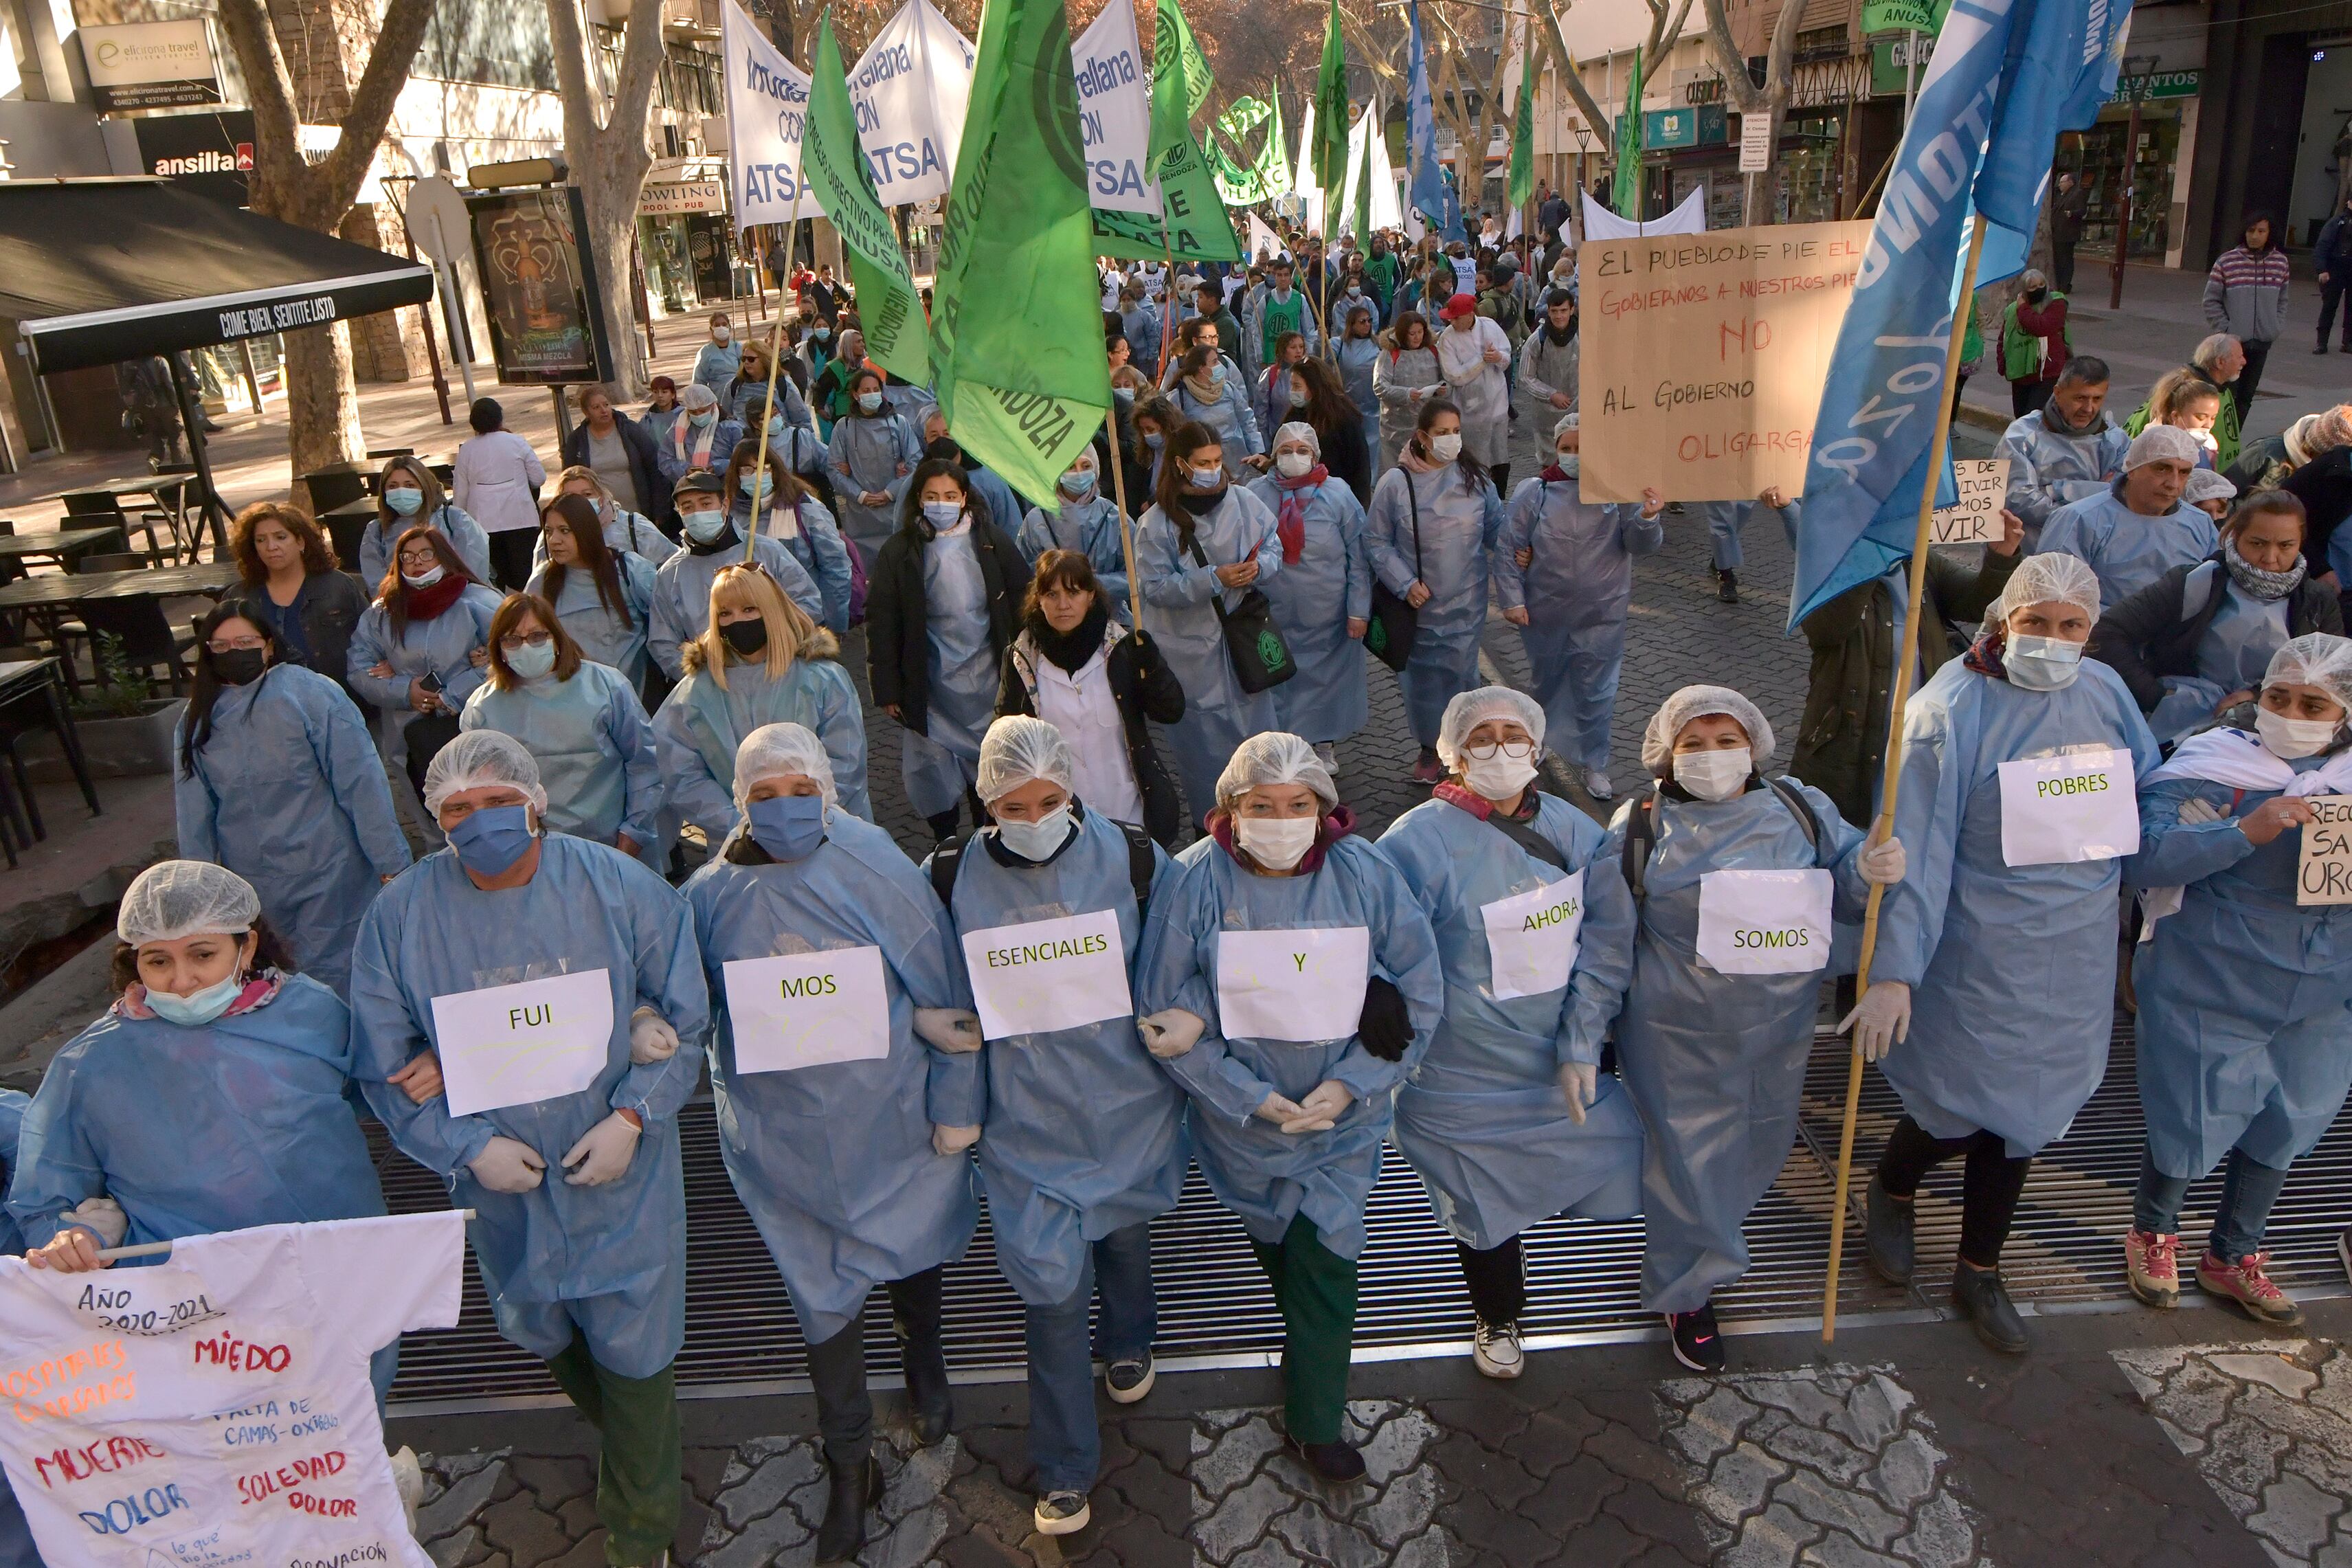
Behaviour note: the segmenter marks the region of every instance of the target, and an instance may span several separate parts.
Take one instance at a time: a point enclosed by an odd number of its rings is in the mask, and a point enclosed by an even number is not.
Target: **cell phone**
[[[438,694],[443,689],[442,682],[436,672],[428,671],[419,679],[419,683],[426,692]]]

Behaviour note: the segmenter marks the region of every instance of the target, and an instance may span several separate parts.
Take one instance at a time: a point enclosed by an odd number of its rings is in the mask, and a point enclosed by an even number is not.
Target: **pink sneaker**
[[[2198,1283],[2208,1293],[2237,1301],[2256,1321],[2272,1326],[2293,1326],[2304,1321],[2301,1308],[2266,1276],[2267,1252],[2252,1253],[2232,1265],[2209,1251],[2200,1260],[2197,1269]]]
[[[1433,785],[1444,780],[1447,775],[1444,767],[1433,749],[1423,749],[1411,773],[1415,782]]]
[[[2143,1303],[2160,1310],[2170,1310],[2178,1306],[2179,1290],[2177,1262],[2179,1239],[2177,1234],[2147,1233],[2133,1229],[2125,1238],[2128,1281],[2133,1294]]]

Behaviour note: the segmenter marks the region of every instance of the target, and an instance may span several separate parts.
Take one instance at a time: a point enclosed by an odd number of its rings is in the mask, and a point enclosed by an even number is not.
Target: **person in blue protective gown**
[[[969,1147],[979,1138],[985,1097],[975,1021],[956,1005],[962,992],[947,919],[929,884],[887,834],[840,806],[825,746],[801,724],[777,722],[745,736],[731,770],[742,819],[686,889],[719,1020],[710,1062],[723,1155],[732,1184],[776,1261],[806,1345],[831,1491],[814,1556],[819,1563],[847,1561],[862,1543],[865,1510],[881,1499],[859,1322],[872,1287],[885,1285],[891,1304],[919,1441],[937,1444],[951,1427],[952,1405],[940,1337],[943,1265],[961,1259],[977,1226],[978,1204]]]
[[[707,844],[716,846],[740,817],[734,801],[733,759],[743,738],[766,724],[794,721],[816,732],[825,745],[844,809],[871,820],[866,770],[866,744],[862,709],[853,679],[839,661],[839,645],[758,570],[738,567],[723,572],[711,587],[710,625],[685,648],[682,678],[654,717],[655,742],[667,812],[702,829]]]
[[[1781,516],[1785,529],[1790,521],[1790,504],[1776,488],[1767,490],[1753,500],[1715,500],[1692,503],[1684,510],[1695,520],[1704,521],[1710,532],[1712,566],[1717,584],[1717,598],[1719,603],[1738,605],[1738,574],[1744,565],[1743,531],[1754,519],[1759,507]]]
[[[1904,847],[1896,840],[1869,847],[1822,793],[1794,780],[1763,775],[1776,751],[1772,728],[1750,700],[1727,687],[1687,686],[1670,696],[1646,725],[1641,754],[1655,787],[1618,808],[1602,855],[1621,866],[1638,913],[1632,976],[1616,1029],[1619,1071],[1643,1122],[1642,1304],[1666,1316],[1675,1358],[1694,1372],[1718,1373],[1727,1362],[1710,1298],[1743,1275],[1750,1259],[1742,1223],[1779,1175],[1796,1137],[1801,1089],[1833,921],[1860,919],[1870,881],[1895,882],[1903,875]]]
[[[2090,563],[2098,579],[2102,614],[2163,577],[2168,571],[2202,562],[2214,553],[2220,540],[2211,517],[2182,497],[2201,449],[2189,431],[2169,426],[2150,426],[2133,440],[2123,460],[2123,472],[2105,492],[2069,503],[2050,515],[2033,552],[2063,552]]]
[[[1101,489],[1099,449],[1090,447],[1084,448],[1057,483],[1051,510],[1034,506],[1020,522],[1013,541],[1032,573],[1047,550],[1073,550],[1086,555],[1106,594],[1123,615],[1128,610],[1129,592],[1119,514],[1115,500]]]
[[[184,858],[218,862],[251,881],[298,968],[341,995],[359,921],[382,884],[411,861],[382,766],[360,714],[338,683],[298,665],[279,662],[280,644],[269,623],[241,601],[230,601],[206,615],[197,625],[196,671],[189,703],[178,727],[173,792],[179,849]]]
[[[681,675],[685,647],[708,630],[710,592],[719,573],[731,566],[752,565],[768,574],[813,623],[822,621],[825,604],[820,588],[781,541],[761,533],[747,544],[723,509],[720,474],[694,470],[679,479],[673,496],[685,540],[684,547],[656,571],[655,594],[648,619],[647,644],[650,656],[665,675],[675,680]]]
[[[2308,797],[2352,794],[2352,642],[2324,633],[2291,639],[2271,657],[2262,679],[2253,731],[2219,727],[2190,737],[2140,786],[2140,847],[2123,866],[2125,880],[2141,889],[2148,933],[2137,949],[2137,1078],[2147,1133],[2125,1249],[2130,1287],[2141,1300],[2158,1309],[2178,1305],[2180,1211],[2190,1183],[2225,1166],[2221,1200],[2195,1275],[2206,1294],[2235,1301],[2259,1322],[2287,1327],[2302,1321],[2301,1308],[2266,1274],[2265,1222],[2293,1163],[2312,1150],[2342,1110],[2352,1070],[2352,907],[2297,904],[2300,826],[2315,819]]]
[[[926,869],[945,896],[984,1037],[988,1117],[979,1155],[998,1262],[1025,1308],[1029,1385],[1029,1447],[1036,1476],[1035,1528],[1045,1535],[1067,1535],[1086,1527],[1102,1453],[1092,1394],[1092,1362],[1098,1348],[1108,1397],[1122,1405],[1142,1400],[1155,1381],[1151,1345],[1157,1325],[1149,1222],[1177,1205],[1188,1155],[1181,1128],[1184,1098],[1141,1043],[1129,979],[1150,892],[1170,864],[1144,833],[1089,809],[1075,793],[1076,757],[1058,729],[1042,719],[1010,715],[992,723],[982,748],[977,788],[996,826],[938,849]],[[1099,1330],[1090,1343],[1087,1314],[1099,1296]]]
[[[488,535],[478,521],[450,500],[428,466],[412,455],[392,457],[380,472],[376,485],[377,509],[362,533],[357,564],[362,585],[372,588],[383,582],[392,564],[394,545],[399,536],[414,527],[429,527],[443,534],[477,580],[488,583],[490,577]]]
[[[1554,422],[1554,461],[1517,488],[1493,559],[1493,587],[1506,620],[1517,626],[1530,668],[1532,689],[1545,714],[1547,745],[1566,763],[1594,800],[1606,803],[1615,795],[1610,769],[1613,712],[1623,662],[1634,560],[1662,549],[1664,498],[1652,489],[1638,507],[1581,501],[1580,415],[1570,411]]]
[[[19,1504],[5,1474],[0,1474],[0,1568],[45,1568]],[[30,1097],[18,1090],[0,1090],[0,1194],[16,1166],[18,1132]],[[25,1241],[13,1218],[0,1207],[0,1256],[16,1256],[25,1252]]]
[[[633,551],[614,548],[606,542],[593,500],[568,493],[552,499],[542,510],[541,547],[545,556],[530,578],[525,591],[546,601],[584,658],[613,669],[633,686],[642,686],[647,663],[647,644],[658,568]]]
[[[635,553],[656,569],[679,548],[650,518],[623,504],[595,469],[581,464],[562,468],[557,477],[557,496],[577,496],[588,500],[594,509],[600,526],[602,539],[609,551]],[[543,527],[541,536],[535,543],[532,563],[534,574],[548,564],[547,541]]]
[[[1227,483],[1224,450],[1215,430],[1189,421],[1168,437],[1153,502],[1136,529],[1137,569],[1160,651],[1186,695],[1184,716],[1166,731],[1191,820],[1199,823],[1216,804],[1216,782],[1236,747],[1250,737],[1276,728],[1273,692],[1245,692],[1235,673],[1218,611],[1236,609],[1253,586],[1262,590],[1283,568],[1276,517],[1255,494]]]
[[[493,730],[513,737],[532,754],[547,795],[546,826],[558,831],[611,845],[624,854],[651,860],[657,838],[656,820],[663,795],[651,726],[632,684],[612,667],[586,659],[546,600],[527,593],[509,596],[491,622],[487,681],[469,699],[460,717],[461,731]]]
[[[405,786],[401,805],[423,816],[419,826],[428,839],[438,838],[421,801],[421,783],[428,755],[411,747],[437,739],[432,731],[454,716],[481,681],[487,628],[501,596],[472,577],[448,542],[431,528],[411,528],[395,542],[394,564],[353,632],[347,654],[347,684],[358,699],[375,707],[378,751]]]
[[[1381,584],[1414,608],[1418,616],[1410,661],[1400,674],[1411,731],[1421,750],[1412,777],[1433,785],[1444,776],[1434,747],[1445,707],[1455,695],[1479,686],[1478,652],[1489,599],[1489,552],[1505,524],[1505,509],[1486,468],[1463,451],[1461,410],[1446,397],[1433,397],[1421,404],[1413,434],[1399,453],[1397,466],[1382,476],[1372,495],[1366,533],[1372,568]]]
[[[1946,664],[1907,704],[1895,830],[1910,854],[1911,879],[1885,898],[1869,988],[1851,1017],[1857,1046],[1899,1092],[1904,1109],[1868,1191],[1868,1256],[1874,1271],[1907,1283],[1914,1261],[1912,1200],[1927,1170],[1955,1154],[1966,1154],[1960,1244],[1952,1300],[1988,1347],[2021,1354],[2028,1340],[1999,1273],[2000,1255],[2033,1155],[2063,1134],[2103,1079],[2114,1011],[2120,861],[2141,844],[2133,790],[2158,761],[2156,743],[2122,679],[2081,652],[2098,615],[2100,584],[2089,566],[2069,553],[2037,553],[2022,561],[1987,615],[1983,633],[1963,659]]]
[[[1353,820],[1306,740],[1276,731],[1243,742],[1220,777],[1208,837],[1188,847],[1153,899],[1137,972],[1136,1002],[1150,1026],[1150,1048],[1192,1100],[1188,1122],[1197,1158],[1213,1193],[1243,1221],[1285,1318],[1286,1436],[1318,1477],[1342,1485],[1362,1479],[1366,1465],[1346,1432],[1344,1407],[1366,1211],[1399,1090],[1428,1047],[1444,1002],[1441,956],[1431,925],[1396,867],[1374,847],[1350,836]]]
[[[1491,686],[1460,695],[1448,705],[1438,744],[1451,778],[1392,825],[1378,846],[1397,867],[1435,931],[1444,973],[1444,1008],[1430,1048],[1398,1097],[1393,1142],[1421,1176],[1439,1222],[1454,1239],[1475,1310],[1474,1363],[1487,1377],[1517,1378],[1525,1367],[1518,1326],[1527,1300],[1521,1232],[1555,1214],[1618,1220],[1640,1212],[1641,1121],[1622,1086],[1599,1072],[1603,1039],[1621,1005],[1631,970],[1634,912],[1617,862],[1601,854],[1603,830],[1581,811],[1533,787],[1547,733],[1543,711],[1528,695]]]
[[[546,798],[531,755],[510,736],[480,730],[457,736],[433,761],[426,796],[450,842],[385,889],[363,924],[353,964],[351,1050],[363,1093],[401,1151],[450,1183],[455,1205],[475,1209],[468,1237],[500,1333],[546,1363],[558,1385],[599,1429],[601,1454],[595,1506],[615,1568],[663,1563],[678,1526],[681,1455],[673,1363],[683,1341],[686,1210],[676,1117],[698,1077],[709,1002],[686,900],[645,866],[603,845],[544,829]],[[432,1051],[446,1079],[445,1095],[418,1105],[386,1091],[380,1080],[420,1051]]]
[[[2105,492],[2116,477],[2131,438],[2104,408],[2112,374],[2105,360],[2080,354],[2068,358],[2042,408],[2017,417],[2003,433],[1997,455],[2010,462],[2006,504],[2022,521],[2028,550],[2033,548],[2053,514],[2068,504]]]
[[[896,528],[898,505],[914,467],[923,459],[923,439],[919,426],[887,403],[882,373],[870,367],[856,371],[849,383],[849,408],[833,426],[826,468],[839,509],[843,532],[870,556]]]
[[[1335,778],[1339,772],[1333,746],[1363,728],[1369,718],[1367,667],[1362,644],[1370,614],[1371,575],[1363,508],[1348,484],[1323,466],[1321,441],[1313,426],[1301,418],[1277,426],[1272,443],[1273,468],[1248,482],[1248,491],[1276,516],[1282,570],[1265,578],[1264,589],[1298,672],[1272,690],[1277,725],[1313,742],[1319,759]]]
[[[737,534],[748,537],[754,531],[753,513],[759,513],[758,533],[782,545],[818,587],[823,600],[819,622],[837,636],[845,635],[850,624],[853,573],[847,548],[831,513],[787,464],[784,452],[777,446],[768,447],[766,479],[760,479],[757,443],[748,440],[736,447],[722,481]]]

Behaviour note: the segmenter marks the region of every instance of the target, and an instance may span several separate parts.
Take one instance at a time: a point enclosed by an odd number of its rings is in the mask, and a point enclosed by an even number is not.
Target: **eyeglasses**
[[[534,634],[520,635],[509,635],[500,638],[499,645],[502,650],[510,653],[525,647],[541,647],[550,645],[552,639],[551,634],[541,631]]]
[[[1533,742],[1523,740],[1507,740],[1500,742],[1477,742],[1466,743],[1463,749],[1465,754],[1473,759],[1482,761],[1491,760],[1499,753],[1516,760],[1524,761],[1533,757],[1536,749]]]
[[[249,651],[261,650],[267,647],[265,639],[257,636],[224,639],[213,639],[206,644],[211,652],[218,654],[233,651]]]
[[[423,571],[438,564],[438,557],[431,551],[417,552],[402,552],[398,558],[398,563],[404,571]]]

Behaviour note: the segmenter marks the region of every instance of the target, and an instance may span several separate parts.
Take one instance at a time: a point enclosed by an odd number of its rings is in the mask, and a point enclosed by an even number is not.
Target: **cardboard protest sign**
[[[1931,544],[1942,545],[1995,542],[2003,532],[2000,514],[2006,492],[2010,464],[2007,458],[1954,459],[1952,465],[1958,499],[1955,506],[1936,508],[1932,519]]]
[[[2297,904],[2303,906],[2352,905],[2352,796],[2332,795],[2308,798],[2315,820],[2303,826],[2297,880]]]

